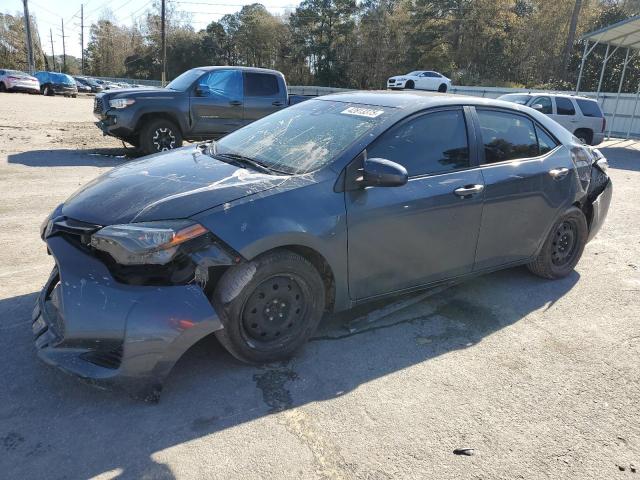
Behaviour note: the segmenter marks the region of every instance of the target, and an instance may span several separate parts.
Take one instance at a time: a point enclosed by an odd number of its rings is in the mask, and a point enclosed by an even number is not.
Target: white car
[[[36,78],[24,72],[13,70],[0,69],[0,92],[11,91],[20,91],[39,94],[40,92],[40,83]]]
[[[436,91],[444,93],[450,90],[452,83],[450,79],[439,73],[434,71],[414,71],[407,74],[392,77],[388,79],[387,86],[390,89],[415,89]]]

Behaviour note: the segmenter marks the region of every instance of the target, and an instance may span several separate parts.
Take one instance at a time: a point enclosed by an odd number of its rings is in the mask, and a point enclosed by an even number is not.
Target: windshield
[[[248,158],[275,171],[291,174],[299,174],[316,170],[329,163],[347,147],[385,119],[393,109],[384,107],[319,100],[309,100],[288,108],[278,111],[224,137],[215,146],[215,153],[223,155],[237,155]]]
[[[14,70],[5,70],[6,74],[9,75],[23,77],[28,77],[29,75],[23,72]]]
[[[497,98],[500,100],[507,101],[518,104],[522,105],[526,105],[529,100],[532,97],[528,95],[507,94]]]
[[[199,69],[193,69],[187,71],[183,73],[177,77],[165,87],[172,90],[181,91],[186,91],[193,83],[197,79],[205,72]]]

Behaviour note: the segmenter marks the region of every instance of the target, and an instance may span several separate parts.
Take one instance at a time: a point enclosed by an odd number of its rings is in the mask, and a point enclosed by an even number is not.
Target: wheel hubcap
[[[306,312],[303,292],[297,280],[288,276],[274,276],[264,281],[258,286],[247,300],[244,307],[242,317],[242,325],[245,335],[255,343],[265,345],[275,342],[280,343],[295,335],[303,324],[303,320]]]
[[[577,248],[577,239],[575,226],[572,222],[564,221],[557,228],[555,232],[552,251],[552,261],[555,266],[563,266],[571,262],[575,255]]]
[[[166,127],[162,128],[162,127],[155,130],[153,136],[153,143],[157,151],[164,151],[169,150],[175,148],[176,138],[170,128]]]

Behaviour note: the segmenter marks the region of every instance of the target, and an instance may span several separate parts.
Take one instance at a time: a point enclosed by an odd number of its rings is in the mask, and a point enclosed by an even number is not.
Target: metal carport
[[[621,48],[626,49],[626,53],[612,116],[609,122],[608,137],[610,137],[614,122],[618,113],[618,109],[623,82],[628,64],[640,51],[640,16],[636,16],[583,35],[580,40],[585,42],[585,45],[576,86],[576,95],[579,91],[585,62],[587,58],[593,51],[597,45],[606,45],[606,50],[603,60],[596,95],[596,99],[600,98],[602,84],[607,64],[610,58]],[[637,110],[640,93],[640,81],[639,81],[632,112],[627,129],[626,138],[629,138]]]

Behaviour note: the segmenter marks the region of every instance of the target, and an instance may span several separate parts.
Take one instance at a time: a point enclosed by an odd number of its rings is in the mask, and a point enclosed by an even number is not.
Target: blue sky
[[[119,23],[130,24],[145,13],[154,4],[153,0],[29,0],[30,13],[36,17],[39,32],[43,48],[47,53],[51,53],[50,28],[53,33],[53,44],[56,55],[62,53],[61,20],[64,19],[65,31],[65,45],[67,53],[79,57],[80,55],[80,22],[79,13],[81,4],[84,4],[85,26],[94,22],[108,9],[112,11]],[[256,0],[168,0],[177,10],[191,13],[192,23],[196,30],[203,28],[212,20],[217,20],[225,14],[237,12],[243,5],[256,3]],[[300,2],[296,0],[263,0],[262,4],[274,14],[281,14],[293,9]],[[22,0],[2,0],[1,12],[13,14],[23,12]],[[85,28],[85,49],[89,31]]]

